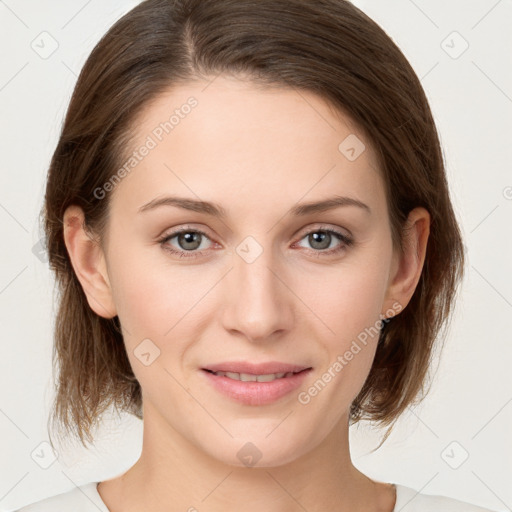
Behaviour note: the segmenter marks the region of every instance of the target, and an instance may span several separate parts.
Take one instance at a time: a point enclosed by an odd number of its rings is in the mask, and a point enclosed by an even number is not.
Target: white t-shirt
[[[110,512],[96,489],[99,482],[91,482],[61,494],[47,498],[24,507],[15,512]],[[393,512],[492,512],[492,511],[454,499],[446,497],[420,494],[411,488],[395,484],[397,500]]]

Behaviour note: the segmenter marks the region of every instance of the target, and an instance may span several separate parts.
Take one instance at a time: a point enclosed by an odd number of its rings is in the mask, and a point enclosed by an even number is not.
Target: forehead
[[[284,87],[268,87],[219,75],[211,81],[195,81],[176,86],[158,95],[139,115],[132,129],[132,136],[123,165],[125,169],[124,177],[114,190],[113,202],[121,202],[132,213],[143,203],[167,192],[228,204],[253,211],[257,205],[278,211],[277,206],[339,193],[367,202],[371,200],[377,209],[384,207],[384,188],[370,141],[356,128],[349,118],[331,107],[320,97],[310,92]]]

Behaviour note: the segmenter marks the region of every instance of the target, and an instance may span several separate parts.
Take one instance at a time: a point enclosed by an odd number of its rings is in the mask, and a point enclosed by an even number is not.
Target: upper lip
[[[255,375],[259,375],[280,373],[299,372],[303,370],[311,368],[307,366],[274,361],[258,363],[253,363],[245,361],[228,361],[209,365],[202,368],[214,372],[223,372],[242,373]]]

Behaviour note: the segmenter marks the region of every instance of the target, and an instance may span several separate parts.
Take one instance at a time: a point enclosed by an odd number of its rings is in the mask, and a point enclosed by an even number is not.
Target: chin
[[[246,436],[239,438],[235,437],[224,442],[216,442],[212,440],[215,448],[212,452],[212,445],[203,447],[203,450],[222,463],[239,468],[270,468],[283,466],[294,461],[307,451],[307,446],[301,443],[300,439],[290,439],[289,435],[285,443],[283,437],[275,432],[269,436],[265,433],[250,438]],[[284,435],[288,433],[283,430]]]

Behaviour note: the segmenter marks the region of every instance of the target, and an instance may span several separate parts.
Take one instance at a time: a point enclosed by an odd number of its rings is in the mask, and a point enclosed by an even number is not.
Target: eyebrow
[[[215,203],[192,199],[173,196],[165,196],[167,197],[157,198],[141,206],[138,211],[140,213],[158,208],[162,206],[172,206],[224,219],[227,218],[227,211],[221,206]],[[288,213],[294,216],[305,216],[314,213],[327,211],[336,208],[346,206],[352,206],[360,208],[371,215],[371,210],[368,205],[354,198],[343,196],[334,196],[323,200],[299,204],[290,209]]]

